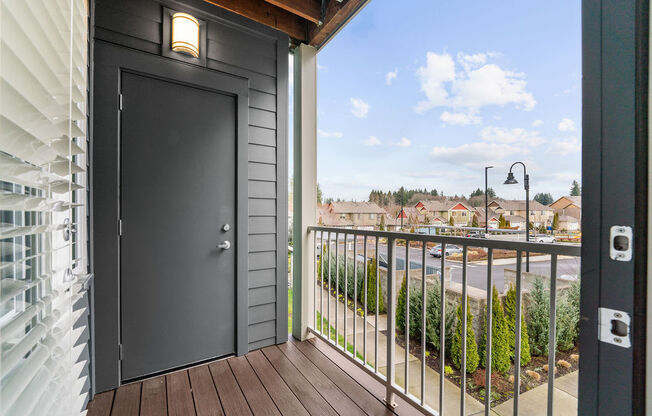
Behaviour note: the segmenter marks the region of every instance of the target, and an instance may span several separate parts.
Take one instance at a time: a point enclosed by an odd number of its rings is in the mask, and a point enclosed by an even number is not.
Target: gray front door
[[[236,100],[233,96],[149,77],[123,72],[121,80],[123,107],[121,113],[121,186],[120,205],[122,224],[121,249],[121,310],[122,380],[129,380],[235,352],[236,313],[235,245]],[[217,248],[223,241],[230,241],[231,249]]]

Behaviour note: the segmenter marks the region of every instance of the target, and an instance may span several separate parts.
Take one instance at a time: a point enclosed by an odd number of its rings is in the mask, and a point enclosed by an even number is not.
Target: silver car
[[[454,253],[460,253],[463,251],[461,247],[454,245],[446,245],[445,251],[445,255],[448,256]],[[436,245],[438,246],[433,247],[429,252],[430,255],[434,257],[440,257],[442,256],[441,249],[441,245]]]

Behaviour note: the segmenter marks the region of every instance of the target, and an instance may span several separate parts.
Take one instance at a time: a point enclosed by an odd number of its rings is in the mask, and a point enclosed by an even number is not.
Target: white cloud
[[[505,70],[493,63],[487,63],[488,59],[498,54],[492,53],[485,53],[470,55],[459,53],[456,59],[462,68],[458,69],[451,55],[446,53],[440,54],[428,52],[426,58],[426,65],[421,67],[417,71],[417,75],[421,83],[421,90],[425,93],[427,100],[419,102],[414,109],[418,112],[422,113],[432,108],[439,107],[447,107],[455,109],[466,109],[474,113],[484,106],[513,104],[527,111],[533,109],[536,103],[532,94],[526,90],[526,82],[523,74]]]
[[[317,70],[319,71],[323,71],[327,72],[327,66],[321,65],[318,63],[317,66]]]
[[[535,127],[541,126],[543,123],[543,121],[539,119],[532,122],[532,126]]]
[[[341,138],[343,137],[343,133],[338,131],[333,131],[331,132],[318,129],[318,136],[324,138]]]
[[[553,142],[548,149],[547,152],[548,153],[560,156],[564,156],[575,153],[579,153],[581,150],[581,145],[579,141],[576,137],[572,137],[564,140],[558,140]]]
[[[515,154],[522,153],[522,149],[514,145],[499,143],[476,142],[459,145],[455,147],[433,147],[431,155],[435,160],[452,164],[474,167],[501,160],[507,157]]]
[[[455,125],[459,125],[478,124],[481,122],[481,118],[471,113],[462,113],[464,112],[457,113],[453,113],[446,111],[441,114],[440,119],[444,122],[448,124]]]
[[[567,118],[563,118],[559,124],[558,125],[558,130],[564,132],[572,132],[576,130],[575,124],[572,119]]]
[[[523,128],[512,128],[512,129],[490,126],[484,128],[480,133],[481,139],[488,142],[511,144],[528,148],[540,145],[545,142],[544,138],[540,136],[539,132],[535,131],[527,130]]]
[[[403,137],[397,142],[393,144],[400,147],[408,147],[411,145],[411,141],[407,138],[405,137]]]
[[[359,98],[354,98],[350,98],[351,112],[355,117],[360,118],[366,118],[369,112],[370,107],[368,103]]]
[[[395,71],[391,71],[386,74],[385,79],[386,85],[391,85],[393,80],[397,78],[398,73],[398,69],[393,70]]]
[[[370,136],[363,142],[365,146],[376,146],[381,145],[381,141],[375,136]]]
[[[451,82],[455,79],[455,64],[452,58],[449,54],[436,54],[432,52],[428,52],[426,58],[426,67],[418,67],[417,74],[421,83],[421,89],[425,94],[428,100],[417,103],[416,111],[420,113],[434,107],[447,105],[449,98],[449,94],[445,87],[444,83]]]

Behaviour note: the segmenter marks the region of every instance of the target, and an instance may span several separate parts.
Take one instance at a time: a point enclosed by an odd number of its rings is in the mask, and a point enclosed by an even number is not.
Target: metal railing
[[[555,318],[557,291],[557,265],[559,256],[580,257],[580,246],[430,235],[313,226],[308,231],[314,234],[314,254],[315,276],[311,279],[314,286],[314,306],[309,331],[329,344],[386,386],[385,402],[390,406],[395,407],[395,395],[411,402],[423,413],[429,415],[442,415],[444,407],[444,374],[439,375],[439,391],[438,410],[426,404],[426,334],[426,271],[427,245],[431,243],[440,244],[441,250],[439,281],[440,290],[439,359],[440,372],[444,373],[446,340],[446,282],[445,273],[447,261],[446,246],[454,245],[462,248],[462,317],[467,317],[468,301],[468,281],[467,268],[469,247],[487,249],[486,298],[486,368],[492,369],[492,289],[494,282],[492,271],[494,249],[516,251],[516,300],[513,399],[514,414],[518,415],[520,387],[521,326],[523,284],[521,263],[524,253],[538,253],[550,255],[550,297],[548,369],[553,373],[548,379],[547,415],[553,415],[555,354],[556,348],[556,325]],[[409,392],[410,368],[409,364],[410,344],[410,271],[418,269],[411,267],[410,254],[413,250],[421,250],[421,339],[420,398]],[[405,356],[403,386],[396,384],[395,354],[396,336],[396,293],[397,251],[401,249],[396,242],[405,242],[405,335]],[[387,296],[386,313],[387,324],[386,339],[387,348],[385,374],[380,373],[378,363],[379,331],[379,304],[381,293],[381,285],[379,247],[386,243]],[[370,259],[375,261],[375,310],[372,319],[374,323],[374,363],[367,360],[367,306],[369,257],[367,249],[371,239],[376,249]],[[462,329],[459,408],[461,416],[466,414],[467,319],[461,319]],[[363,326],[362,351],[357,346],[358,298],[358,263],[363,265],[362,279]],[[344,289],[343,298],[344,302],[343,335],[340,340],[339,316],[340,304],[340,245],[343,245]],[[485,371],[485,416],[491,413],[491,371]],[[348,309],[349,255],[353,253],[353,312]],[[349,343],[347,322],[351,313],[353,317],[353,341]],[[335,326],[331,325],[331,301],[335,302]],[[335,290],[331,286],[331,267],[335,268]],[[359,260],[358,245],[362,245],[363,259]],[[335,263],[333,267],[331,252],[334,244]],[[413,242],[419,247],[410,247]]]

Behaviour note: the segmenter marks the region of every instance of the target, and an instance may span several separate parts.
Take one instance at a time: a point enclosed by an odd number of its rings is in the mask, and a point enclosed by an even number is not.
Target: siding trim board
[[[244,150],[244,163],[238,163],[238,177],[246,182],[247,192],[238,194],[238,207],[248,207],[244,215],[238,216],[238,229],[247,231],[237,239],[245,245],[239,252],[237,268],[246,272],[238,282],[244,289],[238,296],[238,303],[245,306],[245,325],[238,337],[238,354],[287,340],[287,175],[288,65],[289,39],[287,35],[199,0],[95,0],[93,7],[95,17],[94,39],[101,48],[112,46],[128,53],[161,56],[164,8],[187,12],[206,22],[206,65],[202,66],[177,61],[181,72],[184,66],[198,68],[232,80],[234,84],[245,82],[244,125],[238,128],[246,134],[238,147]],[[117,234],[116,228],[117,214],[117,180],[113,180],[116,189],[107,189],[107,174],[100,171],[107,166],[99,162],[95,183],[105,196],[94,194],[94,252],[98,274],[109,277],[118,273]],[[94,301],[100,311],[95,314],[96,328],[104,328],[96,340],[97,392],[119,386],[117,349],[107,345],[119,336],[118,303],[111,299],[106,306],[105,292],[100,290]],[[96,96],[94,130],[98,136],[112,130],[111,121],[100,115],[117,105],[117,97],[105,97],[101,104]],[[106,143],[94,143],[97,157],[115,159],[117,149]],[[101,78],[95,88],[102,84],[113,81]],[[114,290],[119,293],[117,279]],[[128,22],[140,22],[136,27]],[[265,309],[265,318],[259,315]]]

